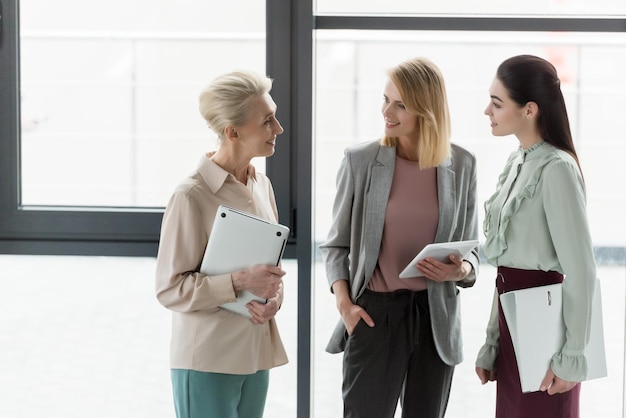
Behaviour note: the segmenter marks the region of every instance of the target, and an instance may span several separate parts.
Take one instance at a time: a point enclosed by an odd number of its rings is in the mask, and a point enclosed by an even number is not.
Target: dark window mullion
[[[311,379],[311,321],[312,270],[313,266],[312,215],[312,65],[313,54],[312,35],[312,0],[267,0],[267,62],[268,74],[275,79],[273,95],[279,107],[278,116],[286,131],[279,140],[276,154],[268,160],[268,174],[273,182],[282,221],[288,221],[294,233],[286,257],[297,257],[298,267],[297,394],[297,418],[309,418],[312,412],[311,403],[312,390]]]
[[[346,16],[316,15],[315,20],[315,29],[346,30],[445,30],[472,31],[536,31],[591,32],[626,32],[626,18],[599,18],[579,17],[564,18],[531,16],[525,17],[494,17],[480,16],[474,17],[454,16]]]

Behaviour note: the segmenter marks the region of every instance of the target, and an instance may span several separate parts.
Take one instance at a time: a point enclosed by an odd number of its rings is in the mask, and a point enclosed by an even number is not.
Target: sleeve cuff
[[[235,291],[233,286],[231,274],[219,274],[211,277],[212,282],[211,284],[212,290],[217,297],[218,300],[221,300],[220,305],[224,303],[231,303],[237,301],[237,295]]]
[[[554,355],[551,362],[551,367],[556,376],[564,380],[571,382],[580,382],[586,380],[587,372],[587,361],[583,353],[576,351],[578,352],[566,353],[562,352]]]
[[[498,355],[498,346],[487,342],[480,348],[475,365],[486,370],[490,370],[491,371],[496,370],[496,362]]]

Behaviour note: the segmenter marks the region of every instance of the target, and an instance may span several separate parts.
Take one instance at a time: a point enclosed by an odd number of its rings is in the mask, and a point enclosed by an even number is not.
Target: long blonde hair
[[[426,58],[418,57],[406,61],[388,71],[388,76],[399,91],[405,107],[409,113],[417,116],[417,120],[419,138],[418,157],[421,168],[435,167],[447,159],[451,152],[450,138],[451,132],[451,124],[444,81],[439,68],[432,62]],[[382,145],[390,147],[397,145],[397,138],[384,136],[381,141]]]

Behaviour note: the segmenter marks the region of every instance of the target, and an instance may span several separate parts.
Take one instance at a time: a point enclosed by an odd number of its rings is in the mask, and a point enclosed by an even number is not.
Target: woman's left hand
[[[549,368],[547,373],[540,386],[540,390],[544,392],[546,391],[550,395],[567,392],[574,388],[578,382],[572,382],[564,380],[555,375],[552,369],[553,368]]]
[[[248,309],[252,316],[251,321],[256,324],[262,324],[266,322],[270,319],[275,316],[279,309],[277,298],[271,298],[264,304],[257,301],[251,301],[246,305]]]
[[[471,271],[471,264],[465,261],[461,258],[453,254],[449,256],[451,263],[444,263],[430,257],[419,261],[417,265],[418,270],[426,277],[431,280],[439,282],[450,281],[459,281],[464,279]]]
[[[267,303],[264,304],[253,300],[246,305],[251,315],[251,321],[256,324],[263,324],[276,315],[282,304],[283,300],[283,284],[281,283],[278,291],[275,297],[268,299]]]

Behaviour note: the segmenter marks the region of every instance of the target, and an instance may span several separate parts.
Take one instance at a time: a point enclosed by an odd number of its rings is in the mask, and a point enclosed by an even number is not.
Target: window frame
[[[21,170],[20,92],[19,0],[5,0],[0,5],[0,70],[0,103],[4,103],[0,118],[0,254],[61,255],[150,256],[156,256],[164,207],[101,207],[24,205],[20,204]],[[285,31],[268,25],[268,31],[267,66],[270,75],[272,65],[279,62],[273,94],[280,106],[281,121],[287,121],[284,134],[275,156],[267,160],[267,171],[275,187],[281,222],[290,226],[292,233],[284,255],[289,258],[295,257],[298,226],[295,191],[300,188],[296,183],[297,176],[291,174],[297,150],[293,143],[282,140],[290,136],[290,108],[288,104],[291,82],[283,83],[282,79],[289,80],[288,71],[281,71],[281,65],[289,56],[277,57],[283,49],[289,49],[290,40],[278,37]],[[266,6],[273,12],[267,20],[274,26],[276,16],[288,17],[289,2],[270,2]],[[290,23],[288,19],[275,22],[280,26],[283,22]]]
[[[0,205],[0,253],[8,254],[59,255],[152,256],[156,254],[163,208],[128,208],[41,206],[21,206],[20,201],[20,105],[19,98],[20,84],[19,61],[19,0],[5,0],[2,4],[0,43],[0,103],[4,103],[0,118]]]

